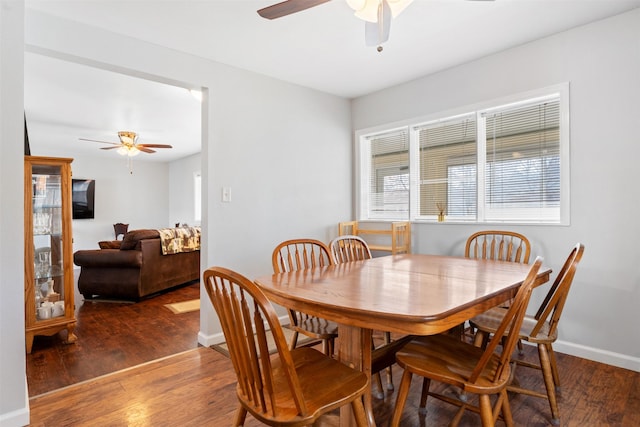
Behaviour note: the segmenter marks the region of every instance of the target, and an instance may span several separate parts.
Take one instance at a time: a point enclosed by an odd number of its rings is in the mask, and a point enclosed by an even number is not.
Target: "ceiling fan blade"
[[[120,147],[119,143],[118,145],[110,147],[105,147],[99,148],[103,150],[108,150],[120,148]]]
[[[79,138],[79,140],[85,141],[102,143],[115,145],[117,146],[121,145],[121,143],[111,142],[95,140],[83,138]]]
[[[140,151],[147,153],[155,153],[156,151],[145,147],[143,146],[137,145],[136,148]]]
[[[139,148],[143,147],[150,148],[173,148],[172,145],[164,144],[137,144],[136,147]]]
[[[305,10],[330,1],[331,0],[287,0],[282,2],[266,7],[257,11],[260,16],[267,19],[274,19]]]

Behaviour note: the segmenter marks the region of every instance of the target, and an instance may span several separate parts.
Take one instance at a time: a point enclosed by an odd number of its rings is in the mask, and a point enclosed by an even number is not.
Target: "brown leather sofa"
[[[101,242],[99,247],[107,249],[77,251],[74,255],[74,263],[82,268],[78,280],[78,290],[87,300],[96,296],[137,301],[143,297],[183,284],[200,279],[200,250],[164,255],[162,253],[160,236],[158,230],[142,229],[128,232],[121,242]]]

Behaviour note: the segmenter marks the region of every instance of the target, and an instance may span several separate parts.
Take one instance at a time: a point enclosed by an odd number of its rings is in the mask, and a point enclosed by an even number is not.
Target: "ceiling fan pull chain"
[[[378,17],[377,21],[378,27],[378,38],[379,42],[377,47],[377,51],[380,52],[383,50],[382,44],[383,42],[384,22],[384,12],[383,8],[384,8],[383,2],[386,0],[380,0],[379,4],[378,5],[378,11],[377,15]]]

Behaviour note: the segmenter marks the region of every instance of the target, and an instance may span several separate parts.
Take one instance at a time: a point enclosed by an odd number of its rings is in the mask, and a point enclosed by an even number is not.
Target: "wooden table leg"
[[[367,390],[364,395],[364,404],[370,426],[375,427],[376,425],[373,415],[373,411],[371,389],[371,371],[372,351],[371,347],[372,329],[362,329],[358,327],[340,324],[338,330],[338,340],[339,344],[338,357],[341,362],[346,364],[365,373],[369,380],[369,384]],[[340,426],[343,427],[356,425],[354,419],[350,405],[346,405],[341,408],[340,415]]]

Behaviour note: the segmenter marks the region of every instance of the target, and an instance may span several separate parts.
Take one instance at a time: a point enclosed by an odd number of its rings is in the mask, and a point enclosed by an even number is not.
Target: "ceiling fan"
[[[378,53],[383,50],[381,45],[388,40],[392,18],[397,17],[414,0],[345,0],[348,4],[355,12],[355,16],[365,21],[365,41],[367,46],[377,46]],[[260,16],[267,19],[274,19],[282,17],[308,9],[330,1],[331,0],[285,0],[285,1],[263,8],[257,11]]]
[[[106,150],[117,149],[120,155],[132,157],[142,152],[149,153],[153,153],[157,152],[151,148],[174,148],[170,145],[166,144],[142,144],[137,142],[139,135],[131,131],[118,131],[118,137],[121,142],[109,142],[83,138],[79,138],[80,140],[113,145],[109,147],[102,147],[101,150]]]

